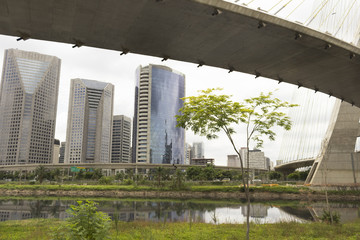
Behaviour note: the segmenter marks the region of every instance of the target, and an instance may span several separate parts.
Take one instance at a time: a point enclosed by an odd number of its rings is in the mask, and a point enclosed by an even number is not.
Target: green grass
[[[141,222],[118,222],[118,235],[114,225],[110,233],[112,239],[130,240],[145,239],[161,240],[176,239],[192,240],[223,239],[233,240],[245,238],[246,226],[242,224],[221,224],[217,225],[201,223],[163,223]],[[264,239],[268,240],[289,239],[360,239],[360,222],[350,223],[338,225],[330,225],[322,223],[299,223],[291,222],[289,223],[265,224],[251,224],[251,228],[250,239]],[[32,220],[14,221],[0,222],[0,240],[24,240],[22,239],[33,240],[50,239],[51,229],[47,226],[58,226],[64,222],[54,219],[47,219],[43,220],[37,219]]]
[[[45,184],[37,185],[27,185],[7,184],[3,184],[5,185],[0,185],[0,189],[17,190],[57,190],[70,191],[74,190],[79,191],[79,190],[84,191],[90,190],[91,191],[110,191],[114,190],[123,191],[142,191],[159,190],[155,188],[148,186],[144,186],[122,185],[49,185]]]
[[[58,190],[67,191],[132,191],[180,191],[203,192],[242,192],[245,190],[239,185],[191,185],[191,183],[186,183],[187,185],[186,189],[180,190],[175,190],[168,187],[161,187],[141,185],[87,185],[65,184],[60,185],[50,184],[39,184],[35,185],[25,184],[8,183],[6,184],[0,184],[0,189],[13,190],[35,190],[54,191]],[[250,186],[250,192],[259,192],[282,193],[288,193],[297,194],[306,192],[309,193],[324,193],[321,191],[316,191],[312,190],[307,187],[303,186],[287,186],[280,185],[276,186]],[[347,191],[342,190],[338,191],[328,191],[329,195],[360,195],[360,191],[356,190],[351,190]]]

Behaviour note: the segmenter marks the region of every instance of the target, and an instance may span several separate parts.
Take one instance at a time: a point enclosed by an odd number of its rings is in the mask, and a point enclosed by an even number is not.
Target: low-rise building
[[[211,164],[213,165],[215,160],[212,158],[192,158],[191,161],[191,165],[202,165],[206,166],[207,164]]]

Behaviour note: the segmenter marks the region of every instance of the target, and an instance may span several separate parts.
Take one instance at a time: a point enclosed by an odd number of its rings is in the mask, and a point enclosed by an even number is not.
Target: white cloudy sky
[[[121,114],[133,117],[135,70],[139,65],[156,64],[163,64],[181,72],[186,75],[186,96],[196,95],[198,90],[215,87],[224,87],[224,93],[233,95],[234,100],[240,101],[245,98],[256,96],[261,92],[276,91],[275,96],[286,101],[291,101],[292,96],[297,87],[284,83],[279,84],[275,81],[260,77],[256,79],[251,75],[235,72],[229,74],[226,70],[206,66],[199,68],[193,64],[171,60],[162,63],[159,58],[133,54],[129,54],[122,56],[116,51],[84,47],[73,49],[71,45],[30,39],[26,41],[16,41],[16,37],[0,35],[0,64],[3,64],[4,49],[15,48],[27,51],[33,51],[58,57],[62,60],[56,130],[55,137],[65,142],[70,80],[74,78],[83,78],[109,82],[115,85],[114,115]],[[203,137],[193,135],[190,131],[186,133],[186,142],[191,143],[203,140],[205,146],[205,157],[216,158],[216,165],[226,165],[227,154],[235,154],[224,134],[217,139],[208,141]],[[283,135],[283,131],[277,130],[277,138],[275,142],[265,141],[263,151],[273,161],[277,160]],[[299,17],[299,21],[305,22],[310,13],[311,5],[315,6],[316,1],[310,1],[294,14]],[[250,1],[252,9],[260,6],[264,9],[270,9],[277,1],[272,1],[271,5],[266,1],[261,0],[255,1]],[[240,129],[236,135],[237,145],[240,147],[245,145],[244,129]],[[280,13],[285,16],[291,9]],[[248,1],[237,1],[241,4]],[[277,8],[283,7],[280,3]],[[331,1],[333,5],[337,1]],[[269,6],[264,5],[265,1]],[[277,11],[274,7],[272,11]]]

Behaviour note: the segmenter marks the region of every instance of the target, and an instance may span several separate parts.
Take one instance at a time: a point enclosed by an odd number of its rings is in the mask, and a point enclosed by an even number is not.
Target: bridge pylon
[[[351,105],[351,104],[337,100],[334,107],[329,126],[322,144],[320,153],[316,158],[305,183],[312,185],[357,185],[360,181],[360,153],[355,151],[356,140],[359,135],[359,130],[360,108]]]

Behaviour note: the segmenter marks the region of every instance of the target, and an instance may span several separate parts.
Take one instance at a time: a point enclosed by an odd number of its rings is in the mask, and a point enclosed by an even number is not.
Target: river
[[[187,201],[169,200],[139,199],[94,199],[98,204],[98,209],[106,213],[113,219],[117,218],[122,221],[141,221],[182,222],[187,221],[219,224],[224,223],[243,223],[246,218],[246,204],[240,202],[185,200]],[[327,208],[325,202],[315,202],[311,203],[295,201],[283,201],[279,202],[255,202],[250,205],[250,220],[256,223],[270,223],[294,221],[299,222],[317,221],[318,217],[322,215],[323,210]],[[15,220],[20,220],[32,218],[54,218],[65,219],[71,215],[67,211],[71,205],[76,204],[76,200],[60,199],[43,200],[37,199],[0,199],[0,221]],[[339,203],[330,203],[331,210],[339,213],[341,222],[351,222],[360,219],[360,203],[343,202]]]

